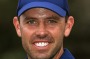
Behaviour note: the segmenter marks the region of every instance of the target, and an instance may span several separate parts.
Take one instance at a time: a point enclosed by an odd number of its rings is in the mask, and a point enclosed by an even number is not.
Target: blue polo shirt
[[[60,58],[61,59],[75,59],[73,55],[72,55],[68,49],[64,49],[64,52]]]
[[[64,53],[62,55],[59,59],[75,59],[73,55],[72,55],[68,49],[64,49]],[[26,59],[28,59],[27,57]]]

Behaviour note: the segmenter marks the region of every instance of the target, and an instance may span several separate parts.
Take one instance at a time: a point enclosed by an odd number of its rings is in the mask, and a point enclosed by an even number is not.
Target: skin
[[[64,37],[70,36],[69,35],[71,30],[74,23],[74,18],[71,16],[68,17],[67,22],[64,21],[66,20],[65,17],[62,17],[57,14],[54,12],[47,9],[41,8],[34,8],[29,10],[28,10],[23,13],[20,17],[20,19],[17,19],[19,18],[15,16],[13,19],[13,23],[15,27],[17,33],[20,38],[21,36],[22,41],[22,45],[26,52],[27,52],[28,58],[29,59],[59,59],[63,53],[64,52],[63,49],[63,41]],[[34,44],[39,43],[41,42],[48,43],[48,45],[44,46],[38,46]]]

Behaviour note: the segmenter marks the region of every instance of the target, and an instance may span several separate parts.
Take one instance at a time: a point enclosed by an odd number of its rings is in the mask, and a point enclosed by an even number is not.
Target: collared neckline
[[[61,59],[75,59],[73,55],[71,54],[69,50],[65,48],[64,51],[64,52],[60,58]]]

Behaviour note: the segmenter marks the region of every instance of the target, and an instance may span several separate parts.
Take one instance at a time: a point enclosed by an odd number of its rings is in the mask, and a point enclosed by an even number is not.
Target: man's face
[[[34,8],[29,10],[28,10],[20,16],[20,23],[18,20],[14,19],[14,23],[17,33],[22,39],[22,44],[24,48],[28,55],[28,58],[31,59],[50,59],[54,58],[60,54],[61,51],[62,53],[63,49],[63,38],[65,35],[68,36],[70,32],[71,28],[69,28],[67,23],[65,21],[65,17],[62,17],[51,11],[47,9],[39,8]],[[66,30],[69,29],[69,31]]]

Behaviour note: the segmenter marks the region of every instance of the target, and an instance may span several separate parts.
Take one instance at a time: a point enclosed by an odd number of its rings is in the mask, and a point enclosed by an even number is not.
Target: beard
[[[29,41],[29,44],[27,44],[27,42],[24,44],[23,45],[24,48],[27,53],[28,57],[28,59],[53,59],[53,58],[57,56],[55,55],[58,55],[60,51],[62,46],[63,40],[58,39],[60,40],[55,42],[55,39],[50,35],[42,35],[44,36],[38,35],[32,35]],[[37,41],[44,41],[42,40],[49,42],[48,48],[46,49],[41,48],[43,49],[39,49],[35,48],[33,44]]]

